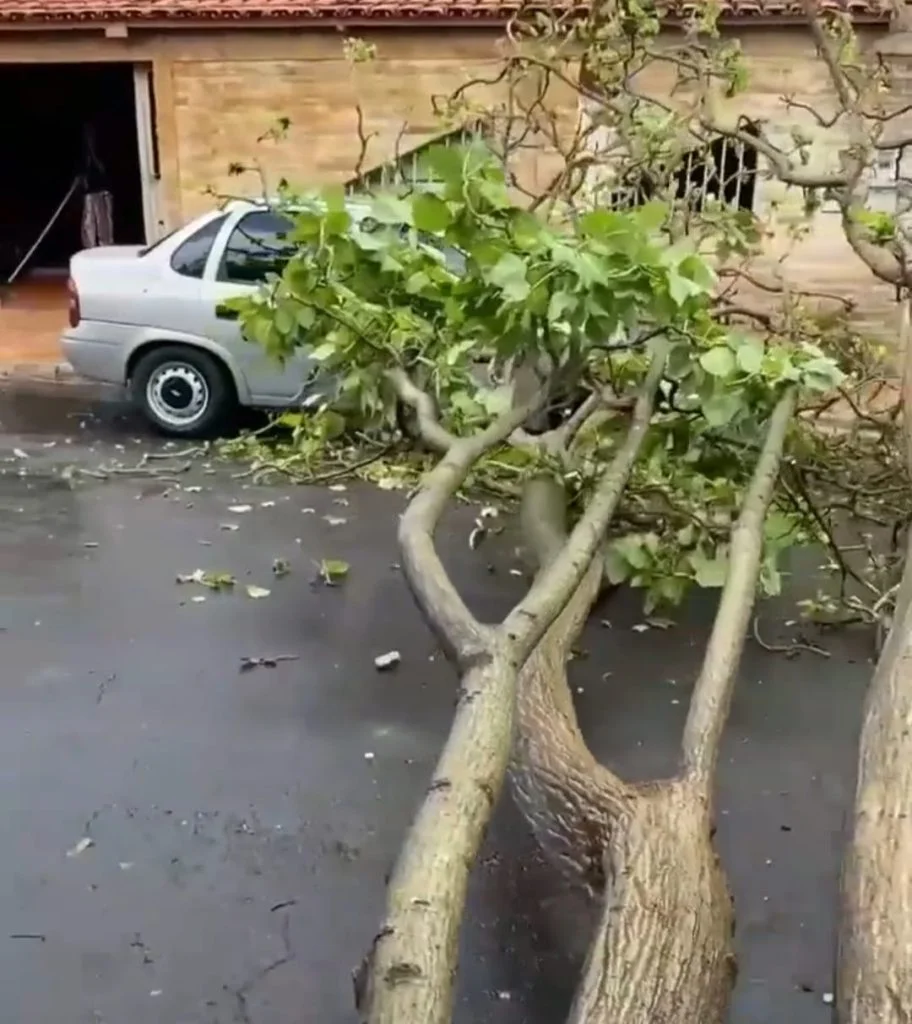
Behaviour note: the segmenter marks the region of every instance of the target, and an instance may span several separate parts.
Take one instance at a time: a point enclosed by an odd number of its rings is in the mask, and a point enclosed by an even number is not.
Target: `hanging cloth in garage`
[[[83,247],[88,248],[113,244],[113,195],[107,190],[95,192],[87,192],[84,196],[81,229],[81,238]]]
[[[84,171],[86,183],[86,191],[83,198],[81,237],[83,247],[88,248],[114,244],[113,220],[113,196],[107,186],[107,175],[106,170],[96,153],[94,142],[94,128],[90,125],[85,125],[83,132],[84,154]]]

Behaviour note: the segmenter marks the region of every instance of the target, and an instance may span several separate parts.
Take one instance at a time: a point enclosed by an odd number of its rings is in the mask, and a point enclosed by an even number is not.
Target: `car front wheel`
[[[142,356],[136,366],[132,378],[132,393],[135,401],[147,419],[158,431],[171,436],[193,438],[210,436],[226,425],[237,404],[233,385],[225,369],[208,353],[183,346],[163,346]]]

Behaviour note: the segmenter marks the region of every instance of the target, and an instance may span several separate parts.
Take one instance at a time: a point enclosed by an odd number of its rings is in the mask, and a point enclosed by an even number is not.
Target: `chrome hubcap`
[[[146,390],[146,397],[149,407],[162,422],[170,426],[185,427],[191,425],[202,417],[209,403],[210,395],[206,380],[195,368],[185,363],[168,363],[158,367],[149,379]]]

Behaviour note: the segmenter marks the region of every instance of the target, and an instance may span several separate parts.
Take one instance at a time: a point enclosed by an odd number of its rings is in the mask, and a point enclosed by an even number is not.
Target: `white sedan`
[[[108,246],[81,251],[70,262],[69,327],[61,337],[64,354],[76,372],[89,379],[129,386],[132,397],[153,426],[168,435],[190,437],[210,435],[228,422],[238,406],[284,408],[305,397],[313,366],[304,352],[295,353],[282,367],[258,346],[244,340],[237,320],[219,307],[226,298],[256,290],[269,271],[280,272],[295,248],[285,239],[292,225],[289,218],[265,205],[239,200],[207,213],[150,246]]]

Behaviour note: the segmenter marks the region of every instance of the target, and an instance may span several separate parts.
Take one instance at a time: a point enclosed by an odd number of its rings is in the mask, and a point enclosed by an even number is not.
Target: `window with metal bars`
[[[721,136],[702,147],[695,148],[685,153],[680,163],[670,174],[639,172],[628,181],[612,189],[608,194],[606,205],[618,209],[629,208],[646,202],[670,190],[672,198],[684,208],[685,216],[703,214],[711,203],[720,203],[731,208],[751,211],[754,205],[757,175],[757,153],[753,147],[740,141]]]

